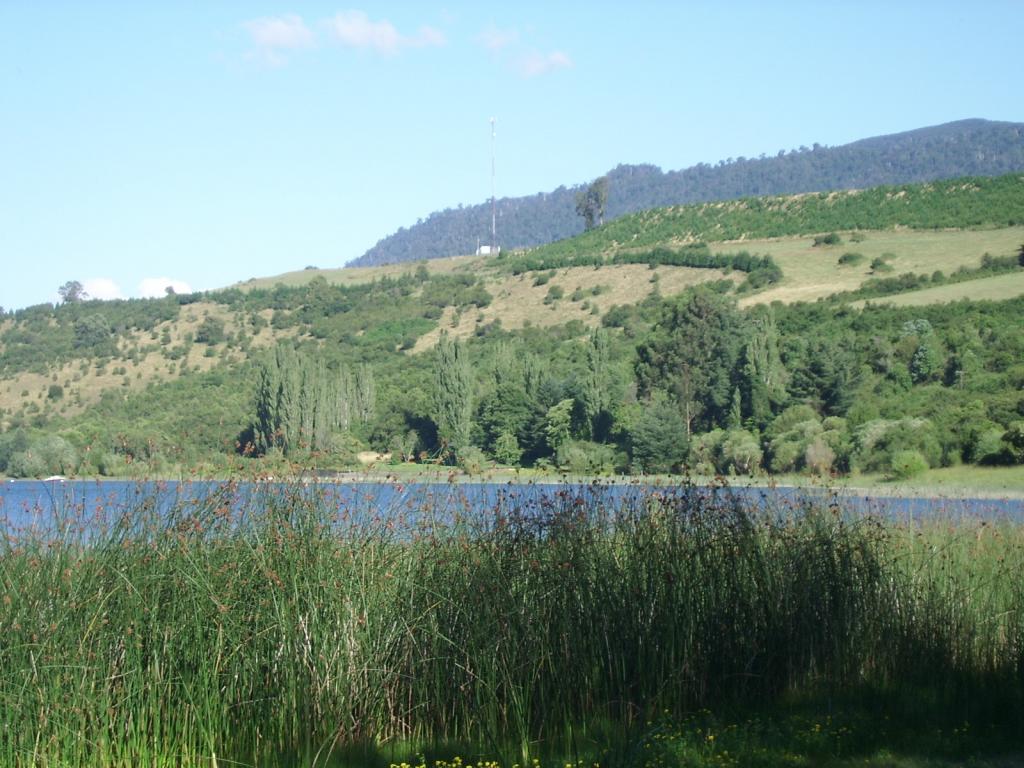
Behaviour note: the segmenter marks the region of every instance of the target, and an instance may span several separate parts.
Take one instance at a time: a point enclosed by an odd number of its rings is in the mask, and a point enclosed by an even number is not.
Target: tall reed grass
[[[271,765],[284,758],[319,766],[352,744],[462,740],[498,752],[512,743],[523,758],[542,740],[565,738],[611,722],[627,725],[666,710],[679,713],[732,702],[769,703],[786,692],[871,685],[918,687],[944,695],[983,690],[1002,706],[1019,706],[1024,683],[1024,532],[1012,525],[898,526],[817,506],[767,512],[690,487],[607,500],[576,487],[541,502],[512,488],[491,508],[448,511],[342,509],[327,492],[301,487],[268,490],[239,500],[229,484],[218,492],[164,509],[147,495],[97,521],[87,509],[55,510],[55,525],[8,532],[0,547],[0,761],[5,765]]]

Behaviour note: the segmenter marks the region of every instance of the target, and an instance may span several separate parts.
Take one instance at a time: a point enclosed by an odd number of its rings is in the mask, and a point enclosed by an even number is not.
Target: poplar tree
[[[591,333],[586,351],[587,365],[581,388],[581,398],[583,409],[592,439],[600,441],[606,437],[611,425],[611,403],[609,361],[609,342],[607,329],[598,328]]]
[[[433,415],[442,449],[449,453],[449,458],[454,458],[460,450],[470,446],[473,406],[473,375],[465,349],[458,340],[452,340],[447,333],[442,333],[437,346],[434,372]]]
[[[765,426],[786,401],[788,376],[781,359],[778,344],[779,337],[773,314],[769,313],[755,319],[752,336],[744,351],[743,379],[746,410],[753,422],[760,427]]]
[[[345,368],[333,373],[321,359],[299,354],[289,347],[280,344],[272,355],[257,365],[252,428],[255,453],[262,455],[273,449],[279,449],[286,455],[295,450],[325,451],[329,449],[334,432],[339,429],[346,430],[354,423],[364,423],[373,417],[375,393],[372,368],[364,365],[360,368],[355,384]]]

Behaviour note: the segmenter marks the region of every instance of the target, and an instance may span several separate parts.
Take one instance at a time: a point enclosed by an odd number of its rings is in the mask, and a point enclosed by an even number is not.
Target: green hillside
[[[759,158],[731,158],[713,165],[704,163],[682,170],[664,172],[653,165],[621,165],[607,172],[607,220],[650,209],[763,195],[784,195],[916,183],[969,176],[993,176],[1024,170],[1024,125],[980,120],[965,120],[891,135],[871,138],[836,147],[814,145]],[[382,239],[352,264],[362,267],[474,253],[480,242],[489,242],[491,219],[490,202],[439,211]],[[586,184],[523,197],[499,199],[496,203],[500,221],[498,242],[506,249],[534,247],[573,236],[583,230],[583,221],[576,211],[576,196]],[[868,223],[867,229],[883,225]]]
[[[902,229],[927,230],[1014,226],[1024,224],[1024,210],[1020,204],[1024,193],[1024,175],[1013,174],[994,178],[964,178],[932,183],[792,196],[746,198],[733,201],[653,209],[626,216],[574,238],[538,248],[530,253],[537,258],[572,258],[592,254],[702,241],[715,242],[784,237],[848,230],[879,230]]]
[[[359,454],[458,465],[471,473],[494,463],[581,472],[857,473],[900,477],[961,463],[1000,465],[1024,459],[1024,348],[1021,252],[1024,242],[1024,176],[1015,175],[843,193],[747,199],[727,204],[675,207],[626,216],[582,236],[529,251],[366,269],[306,270],[203,294],[114,302],[89,301],[34,307],[5,315],[0,326],[0,470],[13,477],[59,474],[166,474],[189,470],[280,474],[290,466],[340,470],[358,465]]]

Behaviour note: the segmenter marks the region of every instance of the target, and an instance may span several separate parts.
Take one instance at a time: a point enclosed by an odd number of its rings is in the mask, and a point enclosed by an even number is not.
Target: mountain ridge
[[[730,158],[713,165],[701,163],[682,170],[664,171],[654,164],[619,165],[608,172],[607,220],[650,208],[761,195],[781,195],[932,181],[963,176],[994,176],[1024,169],[1024,124],[973,118],[891,134],[869,137],[835,147],[815,145],[759,158]],[[473,253],[479,242],[489,240],[491,208],[489,202],[431,213],[425,220],[389,235],[347,266],[374,266]],[[583,225],[575,210],[576,185],[516,198],[502,198],[497,201],[499,243],[507,249],[534,247],[579,234]]]

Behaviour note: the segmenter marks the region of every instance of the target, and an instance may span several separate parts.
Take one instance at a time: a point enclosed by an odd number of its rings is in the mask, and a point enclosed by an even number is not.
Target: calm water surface
[[[156,482],[78,480],[74,481],[8,481],[0,485],[0,529],[11,531],[30,525],[48,527],[60,520],[74,519],[102,525],[143,504],[157,512],[215,506],[239,510],[251,501],[279,499],[290,494],[319,494],[325,503],[350,517],[408,521],[430,517],[449,520],[459,515],[494,515],[497,511],[535,513],[568,505],[609,508],[642,502],[647,496],[692,493],[709,499],[742,503],[784,513],[806,504],[830,504],[851,515],[873,514],[894,520],[955,519],[970,518],[1024,522],[1024,499],[964,499],[866,496],[849,493],[834,494],[820,489],[772,488],[701,488],[633,483],[464,483],[320,482],[306,484],[232,483],[218,481]]]

